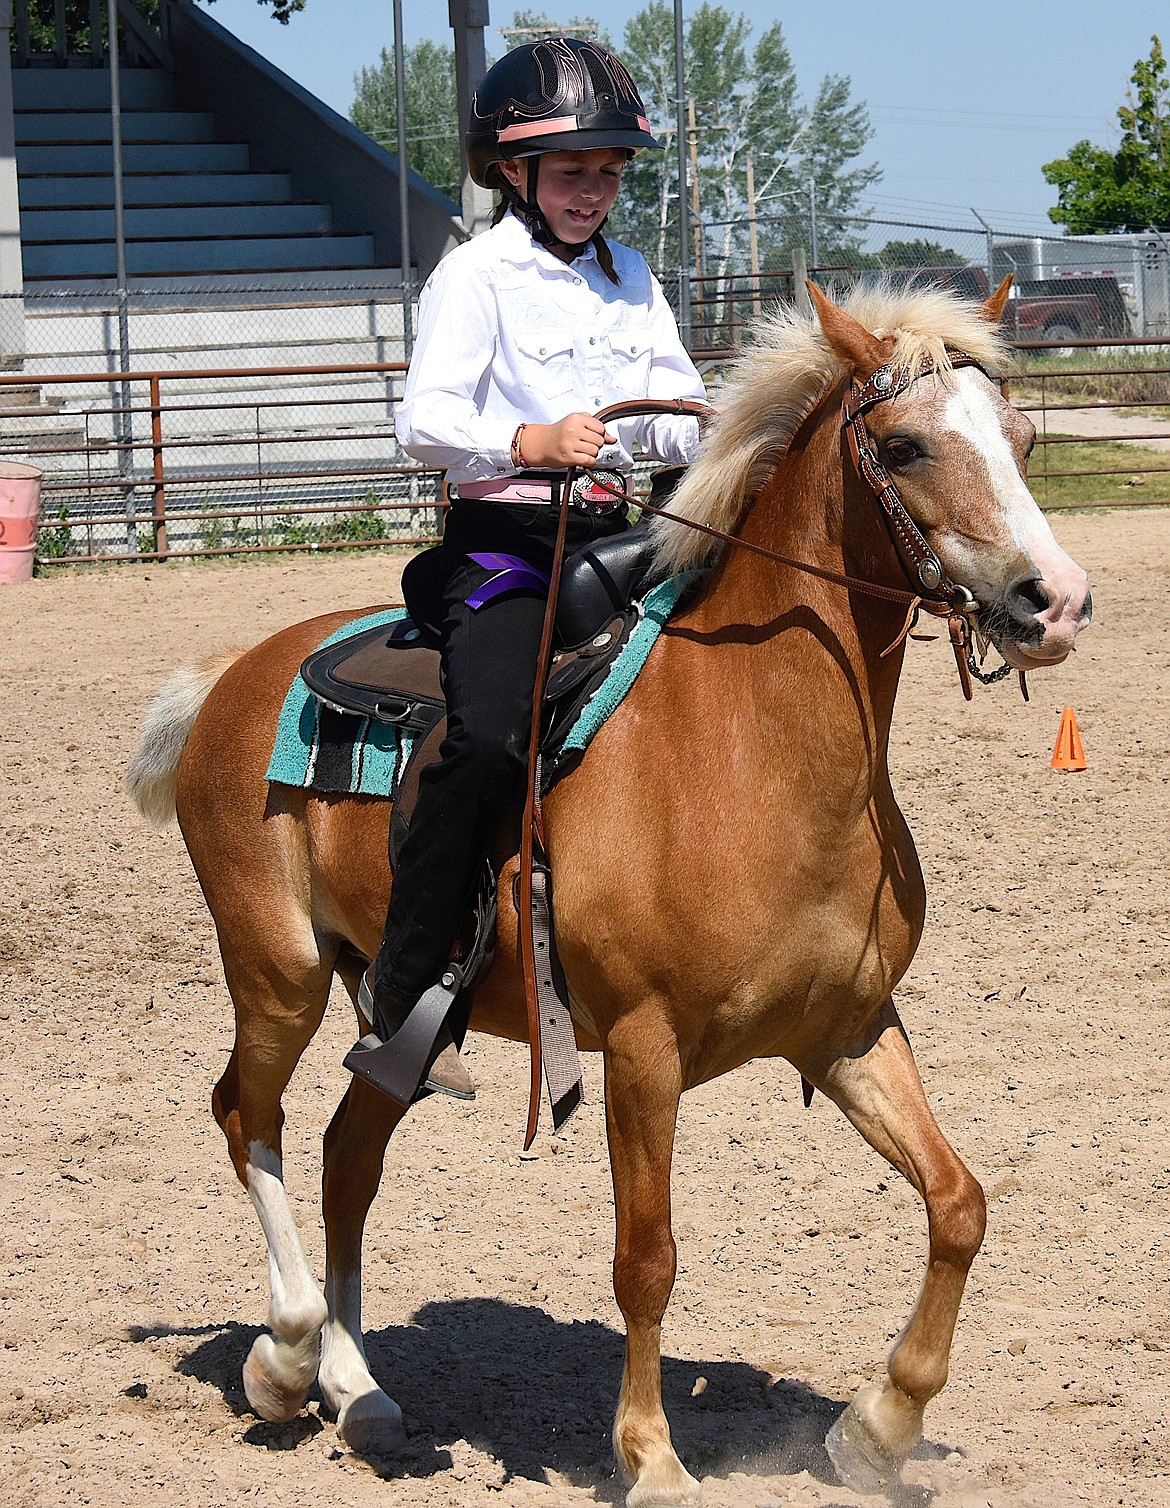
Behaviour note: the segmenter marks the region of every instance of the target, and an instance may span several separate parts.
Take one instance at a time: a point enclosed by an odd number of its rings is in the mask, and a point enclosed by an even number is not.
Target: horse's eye
[[[884,448],[888,461],[895,466],[905,466],[917,459],[922,455],[920,448],[912,441],[903,437],[893,437],[885,442]]]

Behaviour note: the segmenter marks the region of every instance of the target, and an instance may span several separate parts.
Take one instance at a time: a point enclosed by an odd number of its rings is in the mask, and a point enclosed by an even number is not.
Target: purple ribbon
[[[503,593],[523,589],[546,593],[550,584],[550,577],[518,556],[495,552],[470,553],[467,557],[482,568],[498,572],[477,588],[465,600],[470,609],[477,610]]]

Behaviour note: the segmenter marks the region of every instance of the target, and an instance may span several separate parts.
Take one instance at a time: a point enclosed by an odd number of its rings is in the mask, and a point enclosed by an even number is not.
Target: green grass
[[[1046,445],[1038,443],[1031,460],[1029,480],[1032,492],[1040,504],[1073,507],[1104,503],[1121,505],[1139,503],[1146,499],[1170,499],[1170,471],[1149,471],[1149,467],[1170,467],[1170,450],[1161,451],[1130,443],[1076,441],[1068,444]],[[1044,479],[1042,472],[1085,471],[1119,473],[1115,475],[1078,476]]]

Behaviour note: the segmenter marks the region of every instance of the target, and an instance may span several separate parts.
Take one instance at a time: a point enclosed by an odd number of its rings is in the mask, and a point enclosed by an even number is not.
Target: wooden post
[[[694,96],[688,100],[688,131],[690,162],[694,245],[695,273],[697,279],[703,278],[703,246],[697,144],[697,133]]]
[[[793,285],[793,304],[802,312],[807,313],[812,311],[811,299],[805,286],[809,273],[808,252],[802,245],[791,249],[791,258]]]

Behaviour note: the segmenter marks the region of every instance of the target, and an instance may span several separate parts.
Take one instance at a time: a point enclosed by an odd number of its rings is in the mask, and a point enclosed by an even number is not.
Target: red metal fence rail
[[[436,539],[448,498],[440,472],[413,463],[397,446],[392,418],[406,364],[383,362],[39,375],[3,374],[0,391],[41,390],[60,396],[100,388],[103,394],[79,406],[44,405],[43,434],[24,434],[18,449],[4,446],[5,412],[0,408],[0,453],[43,467],[38,559],[43,564],[326,550],[393,544],[415,546]],[[1165,364],[1118,366],[1066,359],[1014,377],[1015,401],[1038,424],[1038,452],[1030,480],[1043,508],[1168,505],[1165,496],[1090,496],[1064,484],[1097,477],[1103,495],[1117,477],[1158,478],[1170,471],[1170,421],[1157,426],[1156,411],[1170,417],[1170,356]],[[1055,349],[1162,348],[1170,346],[1157,338],[1062,341]],[[1127,451],[1106,453],[1102,467],[1060,464],[1068,446],[1116,446],[1122,441]],[[1098,433],[1078,433],[1077,414],[1128,411]],[[1128,385],[1124,398],[1078,398],[1077,383]],[[734,298],[717,288],[709,300],[734,322]],[[1021,355],[1054,349],[1051,343],[1031,341],[1016,346]],[[1152,414],[1147,425],[1135,429],[1129,411]]]
[[[43,468],[39,561],[149,560],[282,550],[322,550],[377,544],[418,544],[432,540],[447,496],[440,473],[404,458],[394,441],[392,381],[407,370],[403,362],[129,371],[122,373],[5,376],[0,389],[74,390],[100,388],[115,395],[75,411],[47,409],[43,425],[61,429],[84,422],[84,433],[27,437],[19,450],[22,459]],[[380,529],[382,515],[431,514],[430,530],[406,524]],[[92,547],[94,531],[124,531],[125,545]],[[207,526],[199,543],[171,538],[177,526]],[[245,517],[256,522],[229,543],[216,542],[216,531],[237,534]],[[325,391],[323,383],[342,378],[345,390]],[[138,529],[150,531],[150,548],[138,544]],[[259,383],[271,384],[245,397],[239,389]],[[374,392],[354,388],[364,380],[378,380]],[[355,537],[329,538],[343,524]],[[73,546],[79,532],[92,542],[89,548]],[[229,384],[226,395],[213,384]],[[341,413],[348,423],[331,423]],[[118,400],[129,389],[131,402]]]

